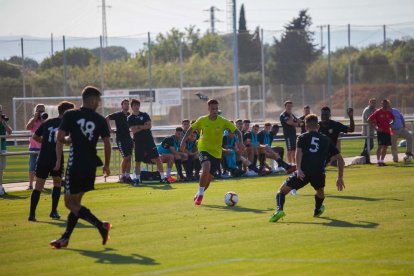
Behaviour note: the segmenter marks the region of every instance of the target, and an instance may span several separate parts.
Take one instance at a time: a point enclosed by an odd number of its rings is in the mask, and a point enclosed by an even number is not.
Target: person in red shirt
[[[377,109],[368,119],[368,123],[377,131],[378,146],[377,153],[378,166],[385,166],[384,159],[388,148],[391,144],[391,137],[392,133],[390,125],[395,119],[391,109],[390,101],[385,98],[382,102],[382,108]]]

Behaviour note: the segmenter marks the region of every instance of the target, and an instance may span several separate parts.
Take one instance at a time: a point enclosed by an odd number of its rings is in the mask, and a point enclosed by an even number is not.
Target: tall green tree
[[[253,34],[248,31],[247,26],[244,4],[240,8],[239,24],[238,37],[239,69],[241,73],[248,72],[256,71],[260,70],[261,60],[261,50],[260,31],[257,27]]]
[[[271,79],[277,82],[285,84],[301,84],[305,82],[306,78],[306,71],[308,66],[320,56],[321,52],[313,43],[313,32],[309,31],[312,21],[307,9],[300,11],[298,17],[295,18],[285,26],[285,30],[280,40],[275,39],[273,45],[270,50],[270,56],[272,60],[270,68]]]

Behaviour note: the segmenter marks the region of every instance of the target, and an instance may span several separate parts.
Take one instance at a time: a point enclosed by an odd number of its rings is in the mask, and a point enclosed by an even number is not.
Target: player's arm
[[[35,132],[32,136],[32,139],[39,143],[42,143],[43,139],[42,140],[42,136],[35,135],[37,134]]]
[[[180,148],[180,152],[185,152],[186,146],[186,142],[188,138],[193,132],[194,131],[191,125],[188,130],[186,132],[184,136],[181,141]]]
[[[238,147],[240,151],[244,151],[246,147],[245,146],[243,142],[243,136],[240,130],[238,129],[236,129],[235,132],[238,138]]]
[[[58,171],[60,167],[61,161],[63,150],[63,145],[58,139],[56,142],[55,153],[56,151],[56,159],[55,168],[54,166],[53,170]]]
[[[297,166],[297,174],[298,178],[303,179],[305,176],[301,168],[301,162],[303,154],[302,149],[303,148],[297,147],[296,150],[295,155]]]
[[[355,128],[355,125],[353,113],[353,108],[348,108],[347,111],[348,117],[349,115],[350,122],[350,126],[348,128],[348,132],[354,132]]]
[[[337,160],[338,170],[338,176],[336,184],[337,186],[338,191],[342,191],[345,187],[345,185],[343,179],[344,167],[345,163],[343,158],[341,154],[339,153],[330,158],[332,159],[330,160]]]
[[[10,135],[12,133],[12,129],[5,120],[1,117],[0,116],[0,121],[3,126],[4,127],[7,134]]]
[[[111,127],[110,121],[112,120],[111,118],[112,114],[110,114],[106,116],[105,119],[108,125],[108,128],[112,134],[113,133],[115,132]]]

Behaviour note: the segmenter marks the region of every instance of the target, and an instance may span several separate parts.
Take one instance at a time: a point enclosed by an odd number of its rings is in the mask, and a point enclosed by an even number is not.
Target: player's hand
[[[104,166],[103,169],[103,175],[105,179],[106,182],[106,179],[109,175],[110,177],[110,170],[109,166]]]
[[[53,171],[58,171],[60,168],[61,161],[59,160],[60,161],[56,161],[56,163],[53,169]]]
[[[181,152],[185,152],[185,143],[181,143],[180,146],[179,151]]]
[[[244,151],[246,148],[244,144],[243,143],[239,143],[239,149],[240,151]]]
[[[342,178],[338,178],[337,181],[337,183],[336,183],[338,191],[343,191],[341,190],[345,189],[345,185],[343,180]]]
[[[354,108],[350,107],[347,109],[347,113],[349,117],[353,117],[353,109]]]
[[[304,172],[301,170],[297,170],[297,175],[299,179],[303,180],[305,176]]]

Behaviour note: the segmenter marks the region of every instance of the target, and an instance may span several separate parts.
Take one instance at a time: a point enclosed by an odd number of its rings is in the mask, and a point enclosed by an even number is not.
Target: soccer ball
[[[403,156],[405,157],[403,158],[405,163],[410,163],[412,160],[412,156],[405,155],[407,156]]]
[[[237,204],[238,200],[238,195],[234,192],[227,192],[224,197],[224,201],[227,206],[235,206]]]

